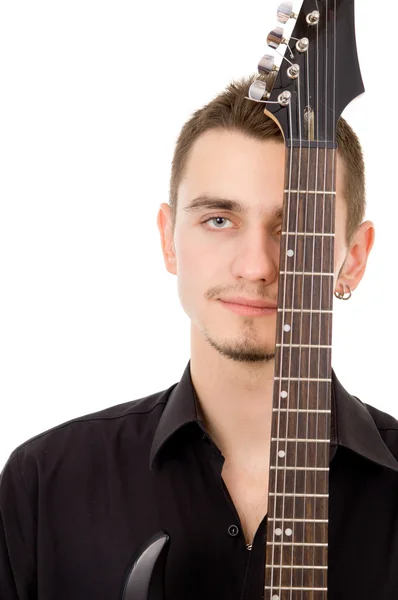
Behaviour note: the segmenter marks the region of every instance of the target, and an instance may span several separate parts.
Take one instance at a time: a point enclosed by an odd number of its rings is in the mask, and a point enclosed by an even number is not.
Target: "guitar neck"
[[[331,404],[331,359],[334,252],[336,150],[331,149],[303,148],[286,148],[285,197],[281,245],[272,426],[265,582],[265,598],[291,599],[291,590],[301,590],[303,599],[327,598],[328,487]]]

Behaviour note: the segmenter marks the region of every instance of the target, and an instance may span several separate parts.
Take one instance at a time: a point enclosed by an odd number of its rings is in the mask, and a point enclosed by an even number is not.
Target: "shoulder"
[[[398,432],[398,421],[395,417],[372,406],[366,403],[361,402],[357,397],[353,396],[363,404],[371,415],[375,423],[379,430],[392,430]]]
[[[384,442],[398,461],[398,420],[393,416],[385,412],[359,400],[358,398],[354,396],[366,409],[371,416]]]
[[[74,418],[42,432],[27,440],[14,449],[9,458],[8,463],[28,462],[40,460],[45,462],[51,458],[51,463],[55,457],[65,457],[65,453],[82,452],[91,446],[106,445],[112,445],[123,432],[128,435],[132,444],[156,427],[171,392],[177,383],[167,389],[132,401],[111,406],[101,410]]]

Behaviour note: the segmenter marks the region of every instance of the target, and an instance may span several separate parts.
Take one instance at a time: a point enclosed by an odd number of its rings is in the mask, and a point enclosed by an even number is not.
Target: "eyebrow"
[[[247,214],[248,210],[240,201],[216,196],[211,196],[204,194],[190,201],[187,206],[183,208],[184,211],[191,212],[199,211],[203,209],[211,209],[224,210],[243,214]],[[281,219],[283,214],[283,207],[278,207],[272,211],[272,217],[276,219]]]

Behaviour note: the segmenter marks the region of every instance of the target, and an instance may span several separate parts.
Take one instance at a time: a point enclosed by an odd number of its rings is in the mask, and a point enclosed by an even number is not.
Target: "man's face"
[[[285,162],[285,145],[277,141],[259,141],[246,137],[240,132],[212,130],[198,138],[191,150],[185,174],[179,189],[176,223],[174,235],[175,266],[167,269],[177,275],[180,301],[193,326],[193,335],[201,335],[223,355],[237,361],[254,362],[270,360],[273,356],[275,343],[277,293]],[[346,250],[345,239],[346,208],[342,193],[342,165],[338,160],[337,175],[336,233],[335,267],[337,272],[343,262]],[[271,307],[260,314],[238,314],[221,301],[237,297],[260,301]],[[243,211],[216,207],[223,199],[240,203]],[[202,202],[203,197],[214,200],[214,207]],[[194,200],[197,208],[191,207]]]

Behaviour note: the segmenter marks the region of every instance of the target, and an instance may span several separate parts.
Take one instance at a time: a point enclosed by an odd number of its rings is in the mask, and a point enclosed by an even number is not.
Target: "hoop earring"
[[[350,285],[340,284],[342,290],[342,294],[341,292],[334,292],[335,297],[342,300],[348,300],[350,299],[352,295],[352,291]],[[346,291],[346,287],[348,288],[348,292]],[[348,294],[347,298],[346,295],[346,294]]]

